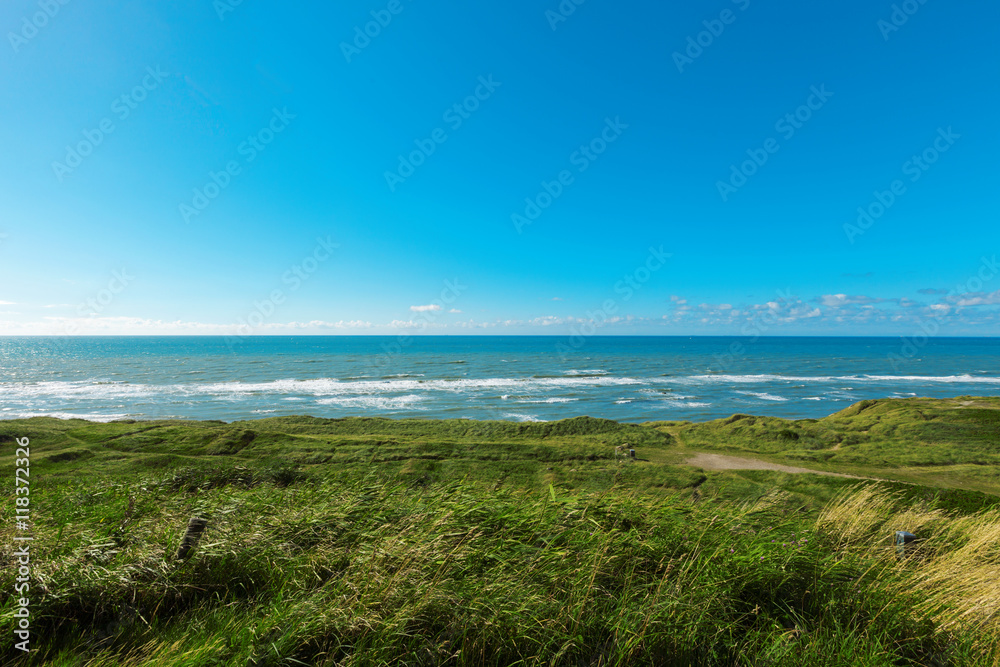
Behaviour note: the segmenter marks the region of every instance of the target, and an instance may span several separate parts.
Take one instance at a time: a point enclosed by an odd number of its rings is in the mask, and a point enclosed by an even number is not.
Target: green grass
[[[998,399],[960,399],[936,402],[923,399],[862,404],[822,420],[786,421],[761,418],[636,425],[586,418],[539,424],[424,420],[277,418],[238,423],[165,421],[102,424],[45,418],[0,422],[0,439],[12,465],[14,437],[31,437],[33,534],[32,655],[2,646],[4,664],[121,665],[993,665],[999,652],[1000,497],[960,488],[967,467],[997,472],[996,464],[966,460],[989,455]],[[930,450],[961,449],[934,483],[883,482],[767,471],[702,471],[682,464],[690,451],[723,450],[812,465],[796,453],[853,449],[852,470],[909,471],[916,441]],[[1,589],[13,590],[13,474],[2,480],[8,499],[0,511]],[[205,517],[209,525],[190,559],[174,559],[188,518]],[[893,530],[907,528],[923,537],[915,556],[897,561],[889,542]],[[7,595],[0,610],[0,636],[12,637],[14,605]],[[617,461],[615,446],[635,447],[639,462]],[[869,467],[860,456],[885,451]],[[864,434],[864,441],[846,446],[848,436]],[[992,483],[969,475],[980,489]]]
[[[653,423],[649,425],[675,434],[686,446],[696,449],[767,455],[770,459],[794,465],[810,465],[819,469],[892,478],[936,486],[965,486],[1000,494],[1000,481],[994,473],[1000,463],[1000,397],[962,397],[952,399],[932,399],[922,398],[867,400],[822,419],[786,420],[777,418],[739,415],[703,423]]]

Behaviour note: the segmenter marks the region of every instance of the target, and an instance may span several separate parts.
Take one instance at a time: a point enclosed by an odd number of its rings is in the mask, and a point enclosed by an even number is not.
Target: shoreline
[[[859,405],[869,406],[888,402],[941,404],[950,403],[957,407],[981,407],[1000,410],[1000,396],[962,394],[949,397],[914,396],[906,397],[885,397],[859,400],[842,409],[817,417],[790,418],[764,413],[734,412],[727,415],[704,420],[674,419],[621,420],[582,414],[577,414],[552,420],[540,419],[484,419],[468,417],[438,417],[356,414],[333,417],[326,417],[304,413],[278,414],[241,419],[232,419],[173,417],[130,417],[106,419],[88,419],[84,417],[60,416],[69,414],[59,411],[52,411],[56,414],[37,414],[26,417],[0,417],[0,424],[35,419],[54,419],[62,421],[81,421],[92,424],[125,424],[163,422],[214,423],[232,424],[257,422],[280,419],[310,419],[332,421],[359,419],[431,422],[497,422],[515,424],[552,424],[574,419],[591,419],[631,425],[684,424],[699,425],[740,417],[747,417],[795,422],[808,422],[821,421],[849,411]]]
[[[426,459],[464,466],[537,450],[532,456],[565,461],[617,462],[622,450],[635,449],[639,466],[799,475],[810,473],[831,477],[846,476],[1000,494],[1000,397],[961,396],[945,399],[920,398],[864,400],[822,418],[794,420],[738,413],[725,418],[699,422],[674,420],[633,423],[584,416],[546,422],[458,419],[280,416],[246,420],[123,420],[103,422],[45,417],[0,421],[0,441],[29,435],[51,448],[52,461],[108,461],[114,471],[130,461],[141,467],[156,459],[200,464],[230,456],[233,463],[272,460],[305,467],[334,462],[395,466],[401,461]]]

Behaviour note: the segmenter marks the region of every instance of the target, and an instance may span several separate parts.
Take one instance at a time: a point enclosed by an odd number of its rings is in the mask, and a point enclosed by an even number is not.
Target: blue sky
[[[808,3],[715,0],[696,3],[520,2],[453,7],[417,0],[285,4],[261,0],[201,2],[9,0],[0,7],[0,122],[0,334],[543,333],[778,335],[910,335],[925,329],[966,336],[1000,334],[998,135],[996,121],[1000,60],[994,41],[1000,6],[986,0]]]

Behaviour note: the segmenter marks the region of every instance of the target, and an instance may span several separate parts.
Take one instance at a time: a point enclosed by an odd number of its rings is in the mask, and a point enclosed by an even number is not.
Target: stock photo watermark
[[[550,26],[551,30],[555,31],[560,23],[565,22],[568,18],[574,14],[577,8],[584,4],[587,0],[561,0],[555,10],[549,9],[545,11],[544,16]]]
[[[128,274],[127,269],[123,268],[119,271],[113,271],[107,287],[99,290],[95,296],[87,299],[77,307],[77,314],[81,316],[95,316],[101,314],[114,300],[116,296],[125,290],[135,277]]]
[[[781,320],[780,311],[781,307],[796,302],[796,297],[788,290],[776,290],[777,301],[769,302],[767,309],[754,312],[750,320],[741,327],[740,334],[748,339],[747,341],[735,341],[730,344],[725,352],[713,354],[713,357],[723,371],[729,371],[738,360],[748,352],[747,346],[755,343],[774,326]]]
[[[770,137],[765,140],[760,148],[752,148],[745,150],[748,158],[738,165],[734,164],[730,165],[730,177],[725,181],[716,181],[716,187],[723,202],[728,202],[730,196],[734,194],[754,176],[782,146],[775,137]],[[810,94],[804,103],[791,112],[787,113],[775,122],[774,128],[786,142],[812,118],[814,113],[820,110],[834,94],[826,89],[825,83],[818,87],[814,85],[810,87]]]
[[[334,243],[329,235],[324,238],[318,237],[315,246],[307,256],[287,269],[281,276],[281,283],[287,286],[287,293],[285,288],[274,288],[264,299],[254,300],[252,307],[247,315],[238,319],[234,333],[226,337],[225,342],[231,351],[248,336],[253,335],[254,330],[266,324],[269,320],[286,301],[289,295],[297,290],[317,272],[322,264],[329,260],[340,247],[340,243]]]
[[[58,348],[64,349],[69,337],[80,333],[79,318],[98,317],[115,301],[116,297],[135,281],[135,276],[129,274],[126,268],[114,271],[106,286],[79,303],[76,308],[77,319],[61,318],[58,332],[53,340],[54,345]]]
[[[855,223],[845,223],[842,228],[848,240],[853,245],[858,237],[864,235],[908,190],[905,182],[901,179],[894,179],[885,190],[874,190],[873,199],[868,205],[858,207]],[[912,155],[901,167],[902,174],[909,177],[911,183],[917,182],[940,158],[946,152],[954,145],[961,135],[954,133],[951,126],[946,129],[938,128],[938,135],[931,144],[918,154]]]
[[[511,220],[517,232],[521,234],[524,226],[531,224],[563,194],[566,188],[576,182],[572,170],[563,169],[550,181],[543,180],[540,184],[541,188],[533,197],[526,197],[524,211],[511,213]],[[581,145],[569,155],[568,160],[571,166],[576,168],[577,173],[583,173],[606,151],[610,144],[615,142],[630,125],[623,123],[617,115],[614,120],[607,118],[601,131],[587,143]]]
[[[705,29],[692,36],[688,36],[686,40],[686,47],[683,52],[675,51],[672,55],[673,62],[681,74],[685,71],[685,67],[694,63],[724,32],[727,26],[734,24],[738,15],[731,9],[727,8],[720,12],[717,18],[702,21]],[[744,11],[751,5],[751,0],[730,0],[737,6],[740,11]]]
[[[348,42],[342,41],[339,46],[347,63],[351,63],[354,56],[358,55],[371,44],[373,39],[377,38],[384,29],[388,27],[395,17],[404,11],[406,5],[400,0],[390,0],[384,8],[370,11],[372,19],[363,25],[355,25],[352,41]]]
[[[918,331],[909,336],[902,337],[899,352],[890,352],[887,356],[887,360],[895,372],[899,372],[902,366],[913,359],[930,341],[939,331],[946,318],[951,314],[952,308],[981,305],[989,303],[985,298],[972,296],[982,290],[985,284],[993,280],[1000,272],[996,254],[990,258],[982,257],[979,269],[974,274],[948,292],[943,304],[935,304],[930,307],[936,314],[920,321],[918,325]]]
[[[67,145],[63,162],[53,161],[52,168],[57,179],[60,183],[89,157],[117,128],[113,117],[109,116],[100,120],[95,128],[82,130],[83,139],[72,145]],[[140,83],[127,92],[117,97],[110,105],[111,112],[120,122],[126,120],[170,74],[161,70],[159,64],[155,67],[146,67],[146,73]]]
[[[30,480],[30,439],[25,437],[16,439],[14,488],[15,527],[19,533],[13,537],[16,549],[12,552],[12,560],[16,558],[17,569],[13,589],[16,601],[14,615],[16,622],[14,636],[21,641],[15,643],[15,648],[21,651],[29,652],[31,614],[30,609],[30,600],[27,596],[30,591],[32,570],[31,553],[29,542],[33,541],[30,531],[31,519]]]
[[[200,215],[242,172],[244,166],[252,163],[274,141],[276,137],[287,129],[291,121],[297,117],[285,107],[281,110],[273,108],[271,117],[267,124],[238,145],[237,153],[243,157],[243,161],[231,160],[219,171],[209,171],[207,180],[202,186],[194,188],[190,203],[186,202],[179,203],[179,212],[185,223],[189,223],[192,217]]]
[[[415,150],[410,151],[407,155],[398,155],[398,164],[394,171],[384,171],[384,177],[391,192],[395,192],[397,187],[416,172],[437,149],[450,138],[443,127],[437,127],[429,133],[428,137],[414,140]],[[454,104],[443,112],[442,119],[453,131],[457,131],[472,114],[480,108],[481,103],[489,99],[503,83],[494,80],[492,74],[478,77],[478,84],[470,95],[466,97],[460,102]]]
[[[225,20],[227,14],[235,11],[238,6],[242,5],[244,0],[213,0],[213,8],[216,12],[220,22]]]
[[[59,12],[62,7],[68,4],[71,0],[40,0],[37,4],[40,10],[29,16],[22,17],[20,29],[17,33],[10,31],[7,36],[14,52],[18,53],[21,47],[25,45],[32,39],[38,35],[40,30],[44,29]]]
[[[453,280],[445,280],[443,288],[436,299],[424,306],[411,307],[411,310],[417,313],[416,320],[411,322],[412,327],[420,331],[435,323],[446,306],[451,306],[468,289],[468,285],[463,285],[457,278]],[[370,357],[367,362],[370,370],[374,372],[380,372],[389,366],[395,357],[403,353],[405,349],[412,344],[413,336],[407,333],[396,335],[395,341],[381,343],[380,347],[383,352],[375,359]]]
[[[604,300],[598,308],[586,311],[584,321],[570,325],[570,336],[564,341],[560,341],[554,346],[562,361],[567,361],[569,352],[582,348],[588,338],[596,334],[600,327],[618,321],[616,317],[622,303],[628,302],[667,262],[673,255],[664,251],[662,244],[659,248],[649,247],[645,261],[615,283],[612,290],[621,298],[609,298]]]
[[[901,29],[902,26],[906,24],[911,17],[916,14],[923,5],[926,4],[927,0],[904,0],[904,2],[897,4],[891,6],[892,11],[888,19],[879,19],[876,25],[883,37],[884,41],[888,41],[891,34]]]

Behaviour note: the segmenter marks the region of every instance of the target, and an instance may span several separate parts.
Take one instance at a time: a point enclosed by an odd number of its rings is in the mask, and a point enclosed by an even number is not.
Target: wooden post
[[[895,531],[895,542],[897,559],[906,556],[906,546],[918,539],[917,536],[906,531]]]
[[[192,517],[189,521],[176,556],[176,560],[182,560],[189,556],[197,545],[202,533],[208,524],[207,520],[200,517]]]

